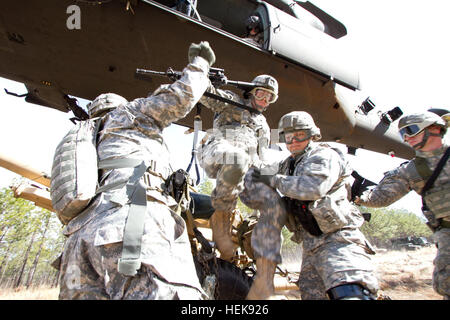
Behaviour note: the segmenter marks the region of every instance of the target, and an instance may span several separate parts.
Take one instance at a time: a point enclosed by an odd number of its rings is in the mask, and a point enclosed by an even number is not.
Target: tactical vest
[[[302,201],[299,208],[299,201],[294,199],[289,199],[288,202],[292,202],[297,208],[297,214],[303,215],[296,219],[311,235],[318,236],[324,233],[331,233],[343,228],[358,227],[362,224],[364,219],[357,209],[348,202],[346,206],[341,200],[346,198],[348,192],[345,186],[345,180],[350,174],[349,168],[345,167],[345,172],[341,172],[340,176],[326,196],[318,200],[312,201]],[[295,165],[291,168],[288,167],[289,163],[283,162],[281,170],[285,170],[283,174],[294,175]],[[325,143],[320,143],[318,146],[328,147],[335,151],[345,163],[345,157],[339,149],[332,147]],[[289,208],[290,203],[286,204]]]
[[[436,185],[436,182],[433,187],[426,191],[423,196],[423,200],[436,219],[450,217],[450,197],[448,196],[450,193],[450,183],[443,185]],[[429,167],[425,158],[417,157],[412,160],[417,173],[422,179],[425,183],[429,179],[433,171]],[[446,174],[443,168],[440,175]]]

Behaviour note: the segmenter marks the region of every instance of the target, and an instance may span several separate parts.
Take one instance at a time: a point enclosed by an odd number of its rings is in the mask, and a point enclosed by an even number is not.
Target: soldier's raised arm
[[[181,78],[174,83],[162,85],[146,98],[139,98],[130,103],[140,112],[153,118],[162,129],[173,122],[183,118],[189,113],[202,96],[206,89],[209,83],[208,75],[209,69],[215,61],[215,55],[208,42],[204,41],[199,44],[191,44],[188,53],[189,63],[184,69]]]

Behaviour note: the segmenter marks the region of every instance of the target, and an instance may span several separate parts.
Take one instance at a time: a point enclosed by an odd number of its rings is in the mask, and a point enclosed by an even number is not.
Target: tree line
[[[58,271],[50,265],[57,258],[62,251],[64,237],[61,232],[61,224],[54,213],[36,206],[30,201],[14,197],[13,192],[7,188],[2,188],[0,192],[0,288],[13,288],[37,286],[58,286]]]

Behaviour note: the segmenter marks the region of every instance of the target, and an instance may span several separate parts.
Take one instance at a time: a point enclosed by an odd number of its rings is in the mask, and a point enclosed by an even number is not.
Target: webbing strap
[[[147,170],[144,160],[132,159],[122,158],[124,159],[112,159],[104,160],[99,163],[99,169],[107,169],[134,168],[133,172],[130,178],[125,180],[105,185],[97,189],[97,194],[107,190],[113,189],[121,185],[126,185],[126,193],[129,200],[130,204],[127,220],[124,229],[122,254],[118,262],[118,271],[126,276],[135,276],[141,265],[140,259],[142,238],[144,231],[144,226],[147,204],[146,191],[146,187],[141,178]]]
[[[146,187],[140,179],[144,174],[146,170],[146,166],[144,162],[141,162],[141,164],[135,167],[134,171],[126,186],[126,191],[131,203],[130,206],[126,223],[124,230],[122,255],[118,262],[118,271],[127,276],[135,276],[141,265],[140,259],[142,238],[144,231],[144,226],[147,202],[146,195]]]
[[[142,164],[142,160],[134,159],[130,159],[124,158],[122,159],[109,159],[100,161],[98,165],[98,169],[110,169],[131,168],[136,167],[141,164]],[[113,189],[119,186],[123,186],[130,181],[127,179],[123,180],[120,180],[100,187],[96,189],[96,194],[109,190]],[[138,177],[138,181],[139,179],[141,177]]]
[[[439,161],[436,167],[431,176],[427,181],[421,192],[422,198],[424,197],[426,192],[432,187],[436,179],[442,170],[446,163],[450,155],[450,148],[449,146],[446,150],[446,151],[442,157]]]

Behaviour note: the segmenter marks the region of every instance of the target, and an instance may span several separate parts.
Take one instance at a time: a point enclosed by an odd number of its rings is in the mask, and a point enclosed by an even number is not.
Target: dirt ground
[[[383,293],[389,296],[394,300],[442,300],[442,297],[433,290],[432,283],[433,261],[436,255],[437,248],[434,246],[413,250],[402,250],[379,252],[375,255],[374,260],[377,265],[378,273],[378,277],[380,281],[380,288]]]
[[[385,250],[381,249],[377,250],[377,254],[373,256],[373,260],[376,265],[380,288],[379,294],[379,298],[388,297],[393,300],[440,300],[443,298],[433,290],[432,285],[433,260],[436,255],[436,247],[432,246],[413,250]],[[280,294],[279,299],[284,296],[288,299],[300,299],[297,288],[293,283],[299,275],[293,272],[288,282],[286,277],[278,275],[275,280],[275,284],[278,288],[277,293]],[[281,266],[292,272],[300,268],[299,258],[297,259],[292,258],[297,252],[288,252],[287,263]]]
[[[436,248],[433,246],[412,251],[400,250],[379,250],[373,259],[377,267],[377,273],[380,283],[380,295],[388,296],[393,300],[442,300],[442,297],[433,291],[431,278],[432,276],[433,264],[432,262],[436,254]],[[275,284],[277,287],[278,299],[299,300],[300,298],[296,285],[292,283],[298,276],[298,272],[294,273],[300,268],[300,250],[291,252],[287,263],[282,265],[281,268],[286,268],[291,272],[289,278],[277,275],[275,279]],[[34,288],[29,290],[21,289],[0,289],[0,300],[54,300],[58,298],[59,288]]]

